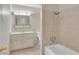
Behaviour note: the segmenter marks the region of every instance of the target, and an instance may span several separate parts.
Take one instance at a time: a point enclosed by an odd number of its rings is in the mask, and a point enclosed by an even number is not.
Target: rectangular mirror
[[[28,26],[29,28],[30,24],[30,16],[24,15],[15,15],[15,27],[27,27]]]

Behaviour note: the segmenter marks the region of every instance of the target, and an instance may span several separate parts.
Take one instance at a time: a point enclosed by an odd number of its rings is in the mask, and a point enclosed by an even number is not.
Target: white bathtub
[[[46,53],[43,54],[48,55],[78,55],[79,53],[76,52],[60,44],[56,44],[54,45],[50,45],[46,47],[45,48],[44,52]]]

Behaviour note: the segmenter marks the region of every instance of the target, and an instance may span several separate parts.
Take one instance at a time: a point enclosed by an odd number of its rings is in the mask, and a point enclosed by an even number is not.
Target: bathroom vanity
[[[30,32],[15,32],[10,34],[10,40],[11,44],[10,45],[10,49],[11,51],[25,48],[29,48],[34,46],[34,40],[36,37],[35,33],[32,31],[28,31]]]

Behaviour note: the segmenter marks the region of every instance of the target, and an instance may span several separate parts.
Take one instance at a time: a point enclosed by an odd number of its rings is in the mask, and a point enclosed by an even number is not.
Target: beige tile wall
[[[68,47],[74,50],[79,52],[79,6],[73,6],[69,5],[70,7],[69,9],[69,7],[67,8],[66,9],[63,4],[63,8],[65,8],[64,10],[61,10],[60,15],[60,38],[59,42],[62,44],[63,44]],[[65,6],[66,6],[66,5],[65,4]],[[67,5],[67,6],[68,6],[68,5]]]
[[[48,45],[50,42],[50,36],[53,36],[55,33],[56,37],[56,42],[57,42],[66,46],[67,47],[71,48],[71,49],[76,51],[79,52],[79,5],[59,5],[59,12],[60,10],[60,12],[59,16],[54,15],[53,11],[55,10],[52,10],[55,8],[58,8],[57,6],[54,6],[54,8],[53,8],[53,6],[52,4],[51,7],[49,8],[45,6],[47,6],[48,5],[43,5],[43,41],[44,45]],[[52,8],[51,10],[50,8],[51,8]]]
[[[43,43],[44,43],[44,45],[47,45],[50,44],[50,38],[51,36],[56,35],[58,40],[58,36],[60,35],[58,34],[58,28],[59,28],[59,19],[58,18],[59,17],[58,15],[57,16],[56,15],[54,15],[54,13],[53,13],[54,10],[53,10],[53,8],[56,9],[56,7],[57,5],[54,5],[52,8],[50,6],[52,6],[52,5],[43,5],[43,11],[42,11],[43,13],[42,14],[44,15],[42,17],[43,17]],[[52,10],[53,10],[53,11]]]

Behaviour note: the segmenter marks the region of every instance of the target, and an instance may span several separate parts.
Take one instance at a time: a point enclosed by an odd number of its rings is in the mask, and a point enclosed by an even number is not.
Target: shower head
[[[59,15],[61,13],[59,12],[54,12],[56,11],[52,12],[56,15]]]

